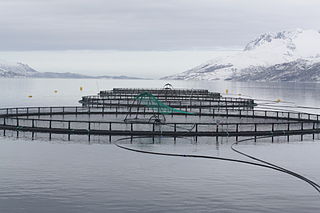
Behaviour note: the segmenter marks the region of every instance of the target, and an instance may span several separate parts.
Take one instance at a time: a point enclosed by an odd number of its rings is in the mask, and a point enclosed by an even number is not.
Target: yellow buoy
[[[277,104],[278,103],[282,101],[279,99],[276,100]]]
[[[54,93],[58,93],[58,90],[54,90]]]
[[[243,94],[238,94],[238,96],[241,96]]]
[[[83,87],[81,85],[80,90],[81,91],[83,91]]]
[[[32,95],[29,95],[28,98],[32,98]]]
[[[228,94],[228,89],[227,90],[226,88],[225,93]]]

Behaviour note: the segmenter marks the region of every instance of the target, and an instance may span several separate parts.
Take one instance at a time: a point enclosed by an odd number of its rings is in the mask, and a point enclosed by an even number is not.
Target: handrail
[[[230,109],[225,109],[217,108],[219,109],[214,109],[214,112],[228,111],[228,113],[235,112],[242,113],[248,112],[252,112],[253,116],[257,113],[270,113],[275,113],[279,115],[282,114],[282,115],[286,113],[287,117],[283,116],[278,118],[287,118],[289,119],[293,117],[291,115],[296,115],[298,119],[299,115],[301,117],[300,118],[304,116],[309,117],[312,121],[311,116],[316,117],[317,122],[319,119],[320,114],[309,113],[299,112],[279,111],[274,110],[270,110],[242,109],[234,109],[236,110]],[[98,111],[102,111],[103,108],[87,108],[80,106],[63,106],[43,107],[38,107],[34,106],[32,107],[18,107],[0,108],[0,114],[1,116],[1,111],[9,112],[10,111],[14,111],[18,112],[23,110],[34,109],[40,109],[40,111],[43,109],[74,109],[89,110],[94,111],[94,110]],[[228,114],[231,115],[238,115],[236,114]],[[245,116],[246,115],[242,114],[241,116]],[[118,108],[122,108],[124,107],[120,107]],[[264,115],[260,115],[258,116],[262,116]],[[16,115],[13,113],[12,113],[12,114]],[[288,115],[288,113],[289,114],[289,118]]]

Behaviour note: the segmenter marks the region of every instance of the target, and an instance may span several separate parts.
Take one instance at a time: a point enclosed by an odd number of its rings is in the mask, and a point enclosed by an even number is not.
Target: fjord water
[[[46,141],[9,138],[0,137],[0,212],[143,212],[320,212],[320,195],[304,182],[282,173],[257,167],[219,161],[146,155],[122,150],[111,144],[106,143],[94,144],[60,141]],[[100,90],[116,87],[161,87],[167,82],[155,80],[106,80],[80,79],[76,80],[56,79],[0,79],[1,107],[78,105],[78,100],[84,95],[95,94]],[[214,81],[210,82],[172,81],[173,87],[194,88],[202,88],[223,93],[227,89],[231,95],[241,94],[250,97],[259,99],[262,104],[271,104],[267,100],[282,100],[277,106],[291,110],[301,110],[316,113],[320,113],[316,108],[294,108],[297,104],[316,107],[320,105],[319,93],[320,84],[308,83],[259,83]],[[238,146],[241,150],[304,175],[320,184],[320,142],[316,141],[294,141],[282,143],[260,142]],[[229,150],[232,140],[225,139],[219,146],[209,140],[195,144],[191,141],[186,140],[174,145],[170,139],[162,139],[161,143],[143,145],[136,143],[130,146],[141,149],[164,152],[209,155],[245,159]],[[80,85],[85,89],[80,92]],[[271,105],[263,105],[267,108]]]

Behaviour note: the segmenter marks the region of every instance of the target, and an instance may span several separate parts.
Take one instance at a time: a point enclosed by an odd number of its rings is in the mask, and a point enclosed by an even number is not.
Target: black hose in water
[[[237,144],[249,141],[251,141],[255,138],[248,138],[250,139],[245,139],[235,142],[231,145],[231,149],[237,153],[242,155],[251,159],[265,164],[281,170],[285,173],[289,174],[304,181],[308,183],[320,193],[320,185],[301,175],[297,173],[287,169],[271,163],[267,161],[263,160],[253,156],[240,151],[235,148],[235,147]],[[270,136],[263,136],[256,139],[268,138],[273,136],[272,135]]]
[[[125,138],[121,138],[115,141],[114,144],[118,147],[125,150],[141,153],[148,154],[164,156],[178,157],[197,158],[216,160],[226,161],[239,163],[256,166],[270,169],[284,173],[285,173],[292,176],[297,178],[307,183],[313,187],[319,194],[320,196],[320,186],[316,183],[302,175],[299,174],[284,168],[268,162],[252,156],[238,150],[233,147],[239,143],[249,141],[255,139],[251,138],[242,140],[236,142],[231,145],[231,149],[236,152],[253,160],[260,162],[260,163],[230,158],[217,157],[213,156],[201,155],[179,154],[175,153],[168,153],[158,152],[146,151],[127,147],[119,144],[118,142],[130,139],[132,139],[131,137],[127,137]],[[264,137],[255,138],[257,139],[267,138],[273,136],[262,136]],[[145,137],[133,137],[136,138],[147,138]]]

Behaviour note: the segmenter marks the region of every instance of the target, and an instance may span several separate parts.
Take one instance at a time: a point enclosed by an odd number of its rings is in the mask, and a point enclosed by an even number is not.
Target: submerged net
[[[135,99],[138,101],[140,101],[140,103],[151,109],[155,112],[162,114],[170,114],[175,113],[188,114],[192,114],[194,113],[190,112],[185,111],[176,109],[169,106],[165,104],[161,101],[156,98],[155,96],[148,92],[143,92],[136,96]]]

